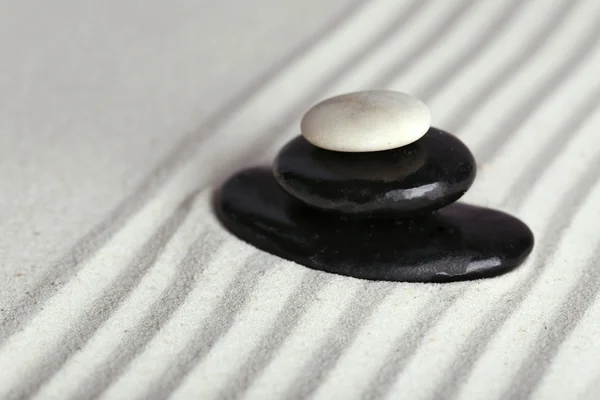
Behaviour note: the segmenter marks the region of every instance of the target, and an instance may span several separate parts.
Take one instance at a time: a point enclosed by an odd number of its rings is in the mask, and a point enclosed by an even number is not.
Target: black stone
[[[473,156],[467,147],[455,136],[432,127],[421,139],[407,146],[385,151],[362,153],[347,153],[324,150],[312,145],[301,136],[294,139],[281,150],[274,163],[275,178],[288,193],[307,204],[323,210],[331,210],[354,215],[392,217],[412,217],[433,211],[456,201],[466,192],[475,179],[476,165]]]
[[[221,220],[228,229],[243,240],[267,252],[312,268],[333,273],[371,280],[434,282],[466,280],[493,276],[507,272],[522,263],[531,251],[534,241],[532,233],[520,220],[499,211],[462,204],[453,204],[429,215],[411,219],[358,219],[334,213],[322,212],[301,203],[280,188],[269,169],[265,168],[253,168],[234,175],[223,186],[216,203]]]

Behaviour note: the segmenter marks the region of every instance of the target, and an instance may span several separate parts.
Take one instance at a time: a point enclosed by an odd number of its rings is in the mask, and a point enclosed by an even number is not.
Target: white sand
[[[373,0],[358,6],[350,1],[116,1],[0,2],[0,337],[0,398],[76,399],[215,398],[323,398],[599,399],[598,288],[600,281],[600,184],[600,110],[600,3],[594,0],[409,1]],[[526,264],[515,272],[490,280],[442,285],[365,282],[312,271],[255,250],[221,229],[210,208],[211,191],[233,170],[270,159],[280,144],[299,132],[299,118],[315,101],[344,92],[377,88],[399,90],[422,98],[432,110],[433,125],[455,132],[471,147],[480,164],[477,181],[464,199],[512,212],[529,223],[537,237],[536,249]]]

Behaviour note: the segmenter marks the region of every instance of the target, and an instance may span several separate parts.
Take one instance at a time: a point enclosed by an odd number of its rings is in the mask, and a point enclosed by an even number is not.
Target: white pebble
[[[333,97],[316,104],[303,117],[301,123],[301,133],[309,142],[318,147],[329,150],[344,152],[364,152],[388,150],[407,145],[421,138],[430,129],[431,117],[428,107],[418,99],[409,95],[399,92],[379,90],[351,93]]]

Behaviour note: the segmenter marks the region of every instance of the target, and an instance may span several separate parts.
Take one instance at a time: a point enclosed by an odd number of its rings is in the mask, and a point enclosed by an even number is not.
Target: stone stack
[[[333,97],[313,106],[300,122],[302,135],[293,139],[280,150],[271,169],[254,168],[239,172],[223,185],[218,202],[218,211],[223,224],[237,236],[263,250],[314,269],[360,278],[376,280],[436,282],[472,279],[494,276],[513,269],[525,260],[533,245],[533,234],[520,220],[501,212],[455,202],[469,189],[476,176],[476,163],[469,149],[455,136],[430,126],[431,118],[427,106],[417,99],[402,93],[387,91],[366,91]]]

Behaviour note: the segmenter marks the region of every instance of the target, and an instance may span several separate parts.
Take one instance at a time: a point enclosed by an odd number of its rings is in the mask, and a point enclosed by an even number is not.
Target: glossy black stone
[[[432,127],[421,139],[409,145],[392,150],[366,153],[347,153],[324,150],[312,145],[301,136],[294,139],[285,146],[276,157],[273,168],[275,177],[279,183],[288,193],[307,204],[323,210],[331,210],[354,215],[392,217],[412,217],[433,211],[456,201],[466,192],[475,179],[476,165],[473,156],[467,147],[457,138],[450,134]]]
[[[252,168],[236,174],[225,183],[217,197],[216,207],[224,225],[241,239],[267,252],[312,268],[333,273],[371,280],[434,282],[465,280],[494,276],[511,270],[524,261],[532,249],[534,238],[528,227],[519,220],[502,212],[463,204],[453,204],[429,215],[413,219],[365,219],[349,217],[335,213],[322,212],[301,203],[280,188],[269,169],[265,168]]]

